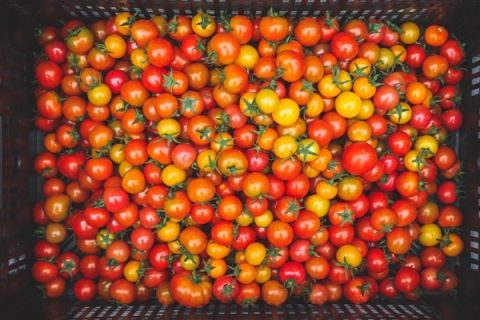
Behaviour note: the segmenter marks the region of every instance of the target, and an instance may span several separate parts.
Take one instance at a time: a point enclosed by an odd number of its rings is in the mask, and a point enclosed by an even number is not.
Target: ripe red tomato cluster
[[[270,305],[280,305],[291,295],[304,295],[314,304],[338,301],[342,296],[354,303],[365,303],[380,294],[391,299],[402,294],[408,299],[419,299],[423,290],[449,291],[456,287],[457,279],[448,258],[458,256],[464,247],[458,232],[464,216],[455,205],[460,187],[461,163],[448,143],[449,133],[459,129],[463,120],[460,110],[463,49],[443,26],[432,25],[423,30],[411,21],[398,26],[388,21],[350,19],[343,25],[329,15],[295,21],[271,11],[268,16],[250,19],[242,15],[213,17],[200,11],[196,16],[153,17],[147,21],[127,12],[87,25],[77,19],[66,22],[61,28],[43,27],[36,39],[45,52],[35,61],[37,128],[45,133],[44,152],[35,157],[34,170],[45,178],[43,189],[45,200],[36,204],[33,215],[43,239],[36,244],[33,277],[44,286],[46,297],[58,297],[67,289],[65,279],[72,279],[74,295],[83,302],[98,296],[107,301],[115,300],[123,304],[148,300],[155,294],[160,304],[178,303],[191,308],[206,305],[215,297],[219,302],[248,306],[261,299]],[[76,246],[73,252],[60,252],[68,233],[74,233]]]

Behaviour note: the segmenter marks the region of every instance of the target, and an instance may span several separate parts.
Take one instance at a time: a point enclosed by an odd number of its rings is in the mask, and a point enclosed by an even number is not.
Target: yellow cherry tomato
[[[371,127],[367,122],[359,120],[358,120],[349,125],[349,126],[347,130],[347,135],[349,140],[353,142],[364,142],[370,139],[372,134]]]
[[[256,274],[255,281],[260,284],[266,283],[266,282],[270,280],[271,276],[271,268],[266,265],[260,265],[256,267]]]
[[[262,113],[267,114],[271,114],[278,108],[280,100],[277,94],[273,90],[267,88],[263,89],[262,89],[256,94],[255,101]]]
[[[346,263],[352,266],[353,267],[358,267],[362,261],[362,256],[360,252],[355,246],[348,244],[342,246],[337,250],[336,255],[337,262],[342,263]]]
[[[247,226],[251,224],[254,220],[254,219],[251,215],[246,212],[242,212],[235,220],[240,226]]]
[[[289,98],[285,98],[280,100],[277,108],[272,114],[273,118],[276,123],[284,126],[288,126],[292,125],[299,119],[300,113],[300,109],[297,103],[293,100]]]
[[[352,60],[349,65],[349,71],[352,75],[357,77],[361,75],[369,75],[371,72],[371,64],[368,59],[361,57]]]
[[[178,254],[177,255],[182,253],[183,246],[177,238],[176,240],[169,242],[168,243],[168,247],[170,251],[174,254]]]
[[[401,28],[403,32],[400,36],[400,40],[407,45],[415,43],[418,39],[420,35],[420,29],[418,25],[416,23],[412,22],[405,22],[399,27]]]
[[[98,246],[103,249],[106,249],[115,239],[115,234],[111,232],[107,229],[101,229],[97,234],[95,238],[97,246]]]
[[[133,168],[134,168],[134,166],[125,160],[121,162],[119,166],[119,173],[121,177],[124,177],[127,172]]]
[[[322,198],[329,200],[333,199],[337,194],[338,192],[338,187],[329,183],[324,180],[322,180],[317,184],[316,189],[316,194]]]
[[[239,104],[240,109],[245,116],[250,117],[256,116],[259,114],[259,110],[258,105],[257,105],[255,100],[256,96],[256,93],[250,92],[246,92],[248,93],[243,94],[240,99]]]
[[[235,63],[241,66],[250,70],[253,70],[259,58],[259,54],[257,50],[252,46],[250,45],[242,45],[241,47],[240,45],[240,50],[239,55]]]
[[[112,146],[109,152],[109,156],[112,161],[117,164],[121,164],[125,159],[124,158],[124,149],[125,145],[123,144],[116,144]]]
[[[416,150],[410,150],[404,156],[404,164],[406,168],[410,171],[414,172],[418,172],[422,170],[425,166],[425,161],[426,157],[423,154]]]
[[[195,15],[192,19],[191,24],[193,32],[198,35],[205,38],[210,37],[215,31],[216,27],[215,20],[207,13],[201,11]]]
[[[200,259],[198,255],[189,254],[189,255],[182,254],[180,258],[180,263],[182,267],[186,270],[191,271],[195,269],[196,269],[200,262]]]
[[[139,281],[140,277],[140,273],[139,271],[141,267],[141,263],[139,261],[133,260],[125,264],[124,271],[124,275],[125,279],[131,282],[135,282]]]
[[[211,278],[216,279],[222,276],[226,273],[228,267],[224,259],[210,259],[209,262],[208,262],[211,268],[209,275]]]
[[[335,108],[338,113],[345,118],[353,118],[357,116],[360,112],[362,104],[361,99],[358,95],[352,92],[346,91],[339,94],[335,101]]]
[[[426,158],[430,158],[434,156],[437,152],[439,147],[438,142],[433,136],[428,135],[424,135],[422,136],[421,136],[416,140],[414,145],[414,149],[420,152],[423,152]]]
[[[280,137],[274,142],[274,146],[273,148],[275,155],[279,158],[286,158],[294,154],[298,150],[298,146],[296,141],[295,138],[289,135],[284,135]]]
[[[267,209],[264,213],[258,216],[254,217],[255,226],[256,224],[258,227],[265,228],[269,226],[273,220],[274,218],[273,213],[269,210]]]
[[[177,239],[180,233],[180,226],[178,223],[168,220],[167,220],[162,228],[158,229],[156,233],[156,237],[160,240],[164,242],[169,242],[173,241]]]
[[[381,48],[380,51],[380,57],[377,63],[378,68],[383,71],[392,68],[395,62],[395,57],[393,53],[390,49],[386,48]]]
[[[250,264],[254,266],[256,266],[260,265],[263,261],[266,255],[266,249],[264,245],[258,242],[254,242],[249,245],[248,246],[245,251],[246,261]]]
[[[393,122],[397,124],[404,124],[408,122],[411,119],[412,115],[412,111],[411,107],[407,104],[403,102],[400,102],[397,106],[389,111],[389,119]]]
[[[396,60],[401,63],[402,63],[406,60],[406,56],[407,56],[405,47],[401,45],[397,44],[390,47],[390,49],[394,55]]]
[[[234,138],[230,134],[226,132],[221,131],[217,133],[216,133],[212,140],[210,144],[210,148],[215,151],[219,153],[224,150],[230,149],[233,148],[234,144]]]
[[[305,200],[304,205],[307,210],[314,212],[317,216],[322,217],[324,217],[328,213],[330,206],[330,201],[316,194],[308,196]]]
[[[298,144],[298,149],[296,153],[297,158],[304,163],[313,161],[319,156],[320,148],[318,144],[315,140],[311,139],[302,139]]]
[[[423,246],[427,246],[428,247],[437,245],[442,237],[442,232],[440,227],[436,224],[426,224],[422,226],[420,230],[420,234],[418,240]]]
[[[178,183],[184,182],[186,178],[186,174],[185,170],[179,168],[173,164],[170,164],[163,169],[161,173],[163,183],[168,186],[171,187]]]
[[[376,91],[376,87],[370,83],[369,79],[368,78],[364,76],[360,76],[354,81],[353,86],[353,92],[357,94],[361,99],[369,99],[373,97],[375,95]]]
[[[319,94],[315,93],[313,93],[313,95],[309,102],[306,104],[305,115],[308,117],[315,117],[319,116],[322,112],[324,108],[324,103],[322,98]]]
[[[130,56],[130,60],[133,65],[143,70],[145,70],[149,65],[150,67],[150,62],[149,62],[146,50],[143,48],[137,48],[132,51],[132,52]]]
[[[360,112],[356,117],[356,119],[363,120],[365,120],[369,118],[374,114],[375,108],[375,107],[372,101],[368,99],[364,99],[366,100],[362,100],[361,104],[361,108]]]
[[[171,139],[176,138],[180,135],[181,129],[179,122],[177,120],[170,118],[166,118],[168,119],[163,119],[159,122],[157,127],[157,131],[160,137],[165,138]]]
[[[334,73],[333,79],[333,83],[339,87],[341,91],[350,91],[352,88],[352,80],[350,75],[347,71],[343,70],[340,70],[337,77]]]
[[[222,259],[226,257],[230,252],[230,247],[222,245],[216,243],[212,240],[210,240],[207,245],[206,251],[209,256],[214,259]]]
[[[126,42],[125,42],[124,38],[117,34],[113,34],[106,37],[104,41],[105,48],[106,48],[108,52],[111,57],[117,59],[122,58],[125,54],[127,50]]]
[[[197,165],[200,170],[207,173],[213,172],[211,171],[214,170],[216,166],[216,160],[217,154],[218,153],[213,150],[209,149],[205,149],[198,153],[196,160]]]
[[[317,86],[319,94],[323,97],[328,98],[333,98],[340,94],[341,90],[333,81],[333,77],[331,74],[327,74],[319,81]]]

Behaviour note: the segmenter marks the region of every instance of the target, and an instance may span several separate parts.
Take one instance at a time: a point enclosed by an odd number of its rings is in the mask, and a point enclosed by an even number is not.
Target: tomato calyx
[[[237,263],[234,267],[228,266],[228,269],[232,270],[232,272],[226,275],[228,276],[232,276],[236,278],[239,276],[242,271],[242,270],[238,264]]]
[[[341,219],[340,227],[342,227],[348,222],[352,224],[353,224],[353,220],[354,212],[349,210],[348,206],[345,206],[345,211],[337,214],[342,220]]]
[[[295,219],[297,219],[299,211],[304,208],[298,204],[297,205],[297,200],[291,201],[287,198],[286,200],[288,205],[286,211],[285,209],[284,215],[291,213],[294,215]]]
[[[436,278],[439,282],[443,284],[446,281],[444,280],[451,278],[443,272],[446,270],[439,270],[436,274]]]
[[[359,289],[360,289],[361,295],[364,296],[366,294],[370,295],[371,293],[370,291],[371,283],[372,282],[368,281],[359,286],[356,287]]]
[[[328,29],[333,28],[338,31],[339,31],[339,29],[335,23],[337,21],[337,17],[330,18],[330,12],[327,10],[325,13],[324,17],[324,21],[325,25]]]
[[[385,24],[381,22],[379,22],[379,23],[368,20],[364,21],[366,22],[369,34],[378,34],[382,33],[379,30],[383,28]]]
[[[400,122],[402,117],[402,114],[406,111],[411,110],[407,108],[402,108],[402,105],[399,103],[392,109],[387,112],[387,115],[396,115],[398,118],[398,120],[396,121]]]
[[[224,30],[227,32],[229,32],[233,30],[233,29],[230,24],[229,20],[229,16],[224,12],[220,14],[219,21],[219,22]]]
[[[209,277],[210,275],[212,270],[213,270],[217,267],[213,267],[212,265],[212,261],[206,262],[204,259],[203,262],[204,268],[198,271],[201,272],[205,272]]]
[[[109,259],[108,259],[106,264],[106,268],[109,269],[114,269],[118,267],[119,265],[119,261],[113,258]]]
[[[213,23],[211,19],[209,19],[209,17],[208,13],[204,13],[202,9],[200,8],[197,13],[200,14],[202,20],[195,25],[199,25],[201,28],[205,30],[209,25]]]
[[[163,74],[164,81],[163,86],[163,88],[168,89],[170,93],[173,92],[173,88],[174,86],[179,84],[179,82],[175,80],[175,79],[173,75],[173,69],[171,69],[169,75]]]
[[[283,284],[283,285],[285,288],[290,290],[289,296],[290,294],[291,296],[296,288],[301,288],[296,282],[295,278],[288,278]]]
[[[205,139],[209,142],[211,142],[210,133],[214,132],[215,130],[207,126],[205,128],[201,129],[197,129],[194,131],[200,134],[199,140],[200,139]]]
[[[206,49],[206,41],[204,38],[203,40],[201,39],[196,35],[195,34],[195,38],[197,42],[197,45],[193,48],[196,49],[199,51],[200,55],[203,55],[205,53]]]
[[[66,40],[67,40],[74,37],[78,36],[82,31],[82,30],[87,28],[83,27],[78,27],[78,26],[71,30],[70,29],[65,39]]]
[[[145,275],[145,273],[148,269],[149,270],[153,268],[145,268],[143,261],[141,259],[139,268],[136,272],[139,278],[138,279],[136,282],[137,285]]]
[[[386,25],[394,32],[401,34],[404,34],[404,31],[399,27],[395,24],[393,23],[389,20],[385,20]]]
[[[219,154],[225,148],[231,146],[235,138],[224,138],[222,133],[221,131],[218,135],[219,138],[217,139],[218,140],[214,139],[211,141],[213,142],[219,146]]]
[[[231,294],[236,291],[235,290],[234,286],[236,282],[235,278],[231,283],[227,284],[226,284],[222,287],[221,296],[224,297],[225,297],[230,300],[231,298]]]
[[[99,232],[98,235],[100,238],[95,244],[95,246],[105,247],[105,248],[109,246],[114,240],[114,238],[110,237],[110,232]]]
[[[211,65],[215,65],[215,64],[218,60],[218,53],[216,51],[212,50],[207,56],[206,61],[207,64]]]
[[[170,23],[166,23],[165,25],[167,28],[169,33],[175,33],[177,30],[180,24],[177,20],[177,15],[174,15],[171,22]]]
[[[340,69],[337,63],[332,67],[332,83],[338,87],[340,87],[340,85],[345,84],[352,81],[350,79],[342,81],[339,80],[340,74]]]
[[[95,48],[97,48],[99,52],[104,53],[111,54],[112,52],[108,50],[106,46],[105,45],[105,44],[96,43],[94,44]]]
[[[338,266],[344,267],[345,269],[345,273],[347,280],[349,276],[349,272],[352,278],[354,278],[355,273],[357,270],[357,268],[348,263],[345,256],[344,258],[344,262],[340,262],[336,261],[334,263]],[[363,264],[363,259],[362,262]]]
[[[382,227],[379,231],[380,233],[384,232],[385,233],[391,232],[392,228],[394,227],[394,223],[393,222],[389,224],[386,224],[382,222]]]
[[[301,90],[302,91],[306,91],[311,94],[312,94],[317,91],[312,82],[304,79],[302,79],[300,80],[303,86]]]
[[[78,268],[78,264],[77,264],[71,259],[67,260],[63,259],[62,260],[63,267],[59,270],[59,273],[67,272],[71,278],[72,276],[73,278],[73,271],[77,266]]]
[[[257,115],[261,113],[261,111],[254,99],[252,102],[249,102],[246,98],[242,98],[246,106],[245,110],[242,113],[245,115],[250,117],[251,120],[255,115]]]
[[[349,73],[349,75],[355,77],[350,81],[355,82],[360,76],[366,77],[369,79],[369,83],[371,84],[370,79],[371,81],[370,75],[364,72],[368,67],[367,66],[363,67],[358,66],[358,65],[355,61],[355,70]],[[380,85],[379,83],[378,87]]]
[[[226,168],[226,172],[224,176],[228,177],[230,174],[234,176],[234,177],[238,177],[237,171],[241,171],[245,169],[246,168],[241,167],[239,168],[235,165],[231,165]]]
[[[194,106],[198,99],[196,98],[192,99],[187,91],[186,97],[183,99],[177,99],[181,102],[182,106],[182,109],[181,114],[185,113],[188,109],[196,115],[197,114],[195,109]]]
[[[269,15],[267,16],[274,17],[282,17],[287,13],[285,12],[277,12],[273,10],[273,7],[270,7],[270,8],[267,14]]]
[[[46,294],[46,289],[44,285],[40,284],[35,287],[40,290],[41,298],[41,299],[45,299],[47,298],[45,292]]]
[[[245,298],[241,301],[241,305],[243,308],[247,308],[254,307],[255,303],[255,302],[258,298],[258,296],[254,296],[256,297],[249,298]]]
[[[281,254],[282,248],[279,248],[272,246],[267,250],[264,260],[263,259],[262,264],[263,266],[267,265],[269,260],[273,260],[272,261],[277,257],[283,257],[283,256],[282,252]]]
[[[69,58],[68,67],[74,69],[76,74],[77,74],[80,72],[80,68],[78,64],[79,62],[79,60],[76,53],[74,53],[69,56]],[[75,76],[78,82],[80,78],[79,76]]]
[[[218,159],[219,155],[217,154],[214,159],[212,159],[211,154],[208,154],[207,164],[205,164],[205,166],[201,168],[199,168],[197,162],[194,162],[192,166],[192,168],[196,170],[200,169],[200,170],[204,171],[209,168],[209,172],[218,171],[216,172],[221,173],[216,163]]]
[[[313,243],[309,245],[308,250],[308,255],[311,257],[319,257],[319,253],[318,255],[316,251],[315,250],[317,246],[318,248],[318,244],[315,244]],[[324,230],[320,229],[321,231],[319,232],[324,232],[322,231]]]
[[[40,239],[45,238],[46,227],[45,229],[45,227],[41,227],[37,229],[34,230],[36,231],[33,231],[33,236],[36,238]]]
[[[230,122],[230,118],[228,114],[222,111],[223,112],[220,112],[218,116],[215,117],[215,121],[216,120],[221,123],[217,124],[216,131],[219,133],[228,131],[228,127]],[[210,131],[211,132],[215,130]]]
[[[45,176],[49,175],[53,177],[55,177],[55,173],[54,175],[55,170],[54,169],[50,167],[48,167],[44,168],[41,172],[41,176],[43,177],[47,177]]]
[[[121,26],[127,26],[131,28],[136,19],[136,18],[139,13],[139,11],[135,11],[133,15],[132,15],[127,18],[126,22],[122,23]]]

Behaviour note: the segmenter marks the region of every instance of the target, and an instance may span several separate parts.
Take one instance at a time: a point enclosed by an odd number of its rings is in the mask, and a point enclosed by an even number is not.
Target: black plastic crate
[[[15,319],[145,319],[317,319],[321,318],[338,319],[478,319],[478,299],[480,295],[480,169],[480,37],[479,0],[324,0],[225,1],[215,0],[200,1],[136,0],[2,0],[0,5],[0,190],[2,199],[0,203],[0,318]],[[137,304],[127,307],[115,307],[99,300],[84,305],[66,298],[42,301],[29,270],[34,261],[32,250],[35,240],[32,235],[35,228],[31,216],[32,205],[41,197],[40,181],[32,170],[33,158],[41,149],[42,138],[31,123],[34,101],[32,92],[33,68],[33,53],[37,48],[34,39],[34,27],[40,24],[55,24],[73,18],[89,21],[108,18],[122,11],[139,11],[139,16],[147,18],[154,15],[172,16],[176,14],[193,15],[200,7],[216,17],[222,12],[265,15],[270,7],[294,17],[323,15],[327,10],[342,20],[346,17],[387,19],[397,22],[410,20],[425,25],[433,22],[443,24],[463,42],[467,43],[466,51],[467,59],[463,66],[467,69],[462,83],[464,126],[454,140],[460,159],[464,161],[466,197],[460,204],[465,216],[462,236],[466,247],[455,267],[460,280],[458,289],[459,300],[429,297],[423,302],[373,300],[365,305],[355,305],[344,302],[316,306],[292,299],[286,304],[276,308],[261,303],[250,309],[243,309],[236,305],[212,304],[195,310],[177,306],[163,307],[155,299],[146,304]]]

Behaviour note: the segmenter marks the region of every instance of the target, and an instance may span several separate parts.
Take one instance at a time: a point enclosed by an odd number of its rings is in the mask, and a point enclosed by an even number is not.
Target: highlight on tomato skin
[[[43,180],[43,199],[34,205],[32,215],[37,226],[32,275],[48,298],[57,298],[70,289],[78,301],[103,300],[127,304],[155,299],[162,305],[178,304],[195,309],[214,301],[249,307],[261,300],[272,306],[282,305],[290,296],[303,296],[312,304],[334,303],[342,299],[361,305],[379,297],[421,299],[421,292],[450,292],[459,282],[448,260],[460,255],[464,247],[460,229],[465,218],[457,203],[464,194],[462,164],[448,138],[464,124],[461,110],[464,46],[442,25],[421,26],[412,20],[396,25],[386,19],[349,19],[343,26],[328,12],[319,18],[305,17],[297,21],[271,9],[265,16],[249,17],[240,14],[213,16],[200,9],[193,17],[183,16],[142,18],[128,11],[90,25],[74,18],[61,27],[42,26],[35,38],[42,51],[34,63],[37,86],[35,90],[36,128],[45,133],[44,152],[37,154],[32,167]]]

